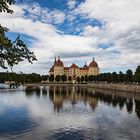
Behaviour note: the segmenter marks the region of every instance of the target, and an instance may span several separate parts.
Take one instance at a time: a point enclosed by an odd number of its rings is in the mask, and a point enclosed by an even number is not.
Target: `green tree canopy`
[[[49,77],[49,81],[53,82],[54,80],[54,75],[50,75]]]
[[[140,67],[139,65],[136,69],[135,76],[136,81],[139,82],[140,82]]]
[[[9,9],[9,6],[14,4],[15,2],[15,0],[0,0],[0,12],[4,12],[11,13],[12,15],[13,11],[14,10]]]
[[[17,37],[15,40],[16,41],[12,41],[6,36],[6,32],[8,32],[8,30],[5,26],[4,28],[0,23],[0,67],[4,68],[5,70],[9,65],[12,69],[13,66],[18,64],[20,62],[24,61],[25,59],[29,61],[31,63],[35,60],[37,60],[33,52],[30,51],[27,47],[25,43],[21,40],[19,34]],[[12,14],[13,12],[10,8],[9,10],[9,5],[15,4],[13,3],[16,1],[12,0],[0,0],[0,12],[5,12],[10,13]]]
[[[133,74],[132,70],[128,69],[126,72],[126,75],[127,81],[132,82],[133,78]]]
[[[68,81],[72,81],[72,77],[70,76],[68,76]]]
[[[61,79],[61,76],[60,75],[56,75],[55,79],[58,83]]]
[[[61,79],[63,82],[67,81],[67,76],[66,75],[62,75],[61,78]]]
[[[84,82],[85,78],[84,76],[81,76],[81,82]]]
[[[84,78],[85,80],[86,83],[88,80],[88,76],[86,74]]]
[[[79,76],[77,77],[77,81],[79,84],[81,80]]]

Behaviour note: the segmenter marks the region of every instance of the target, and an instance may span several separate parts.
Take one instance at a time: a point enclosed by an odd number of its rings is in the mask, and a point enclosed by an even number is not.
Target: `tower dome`
[[[89,64],[89,67],[98,67],[98,65],[95,61],[93,57],[93,61]]]
[[[57,61],[55,61],[54,66],[58,66],[63,67],[64,66],[62,60],[61,62],[60,58],[59,56]]]

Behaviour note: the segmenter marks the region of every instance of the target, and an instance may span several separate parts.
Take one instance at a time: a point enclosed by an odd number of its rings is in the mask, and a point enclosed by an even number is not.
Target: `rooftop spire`
[[[95,60],[93,56],[93,62]]]
[[[58,59],[60,59],[60,56],[58,56]]]
[[[56,57],[55,55],[55,59],[54,64],[56,61]]]

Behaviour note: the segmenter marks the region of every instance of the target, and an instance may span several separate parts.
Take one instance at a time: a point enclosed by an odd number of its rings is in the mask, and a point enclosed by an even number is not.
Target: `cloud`
[[[94,56],[97,61],[102,72],[125,70],[129,68],[135,70],[136,66],[140,63],[140,54],[139,56],[140,48],[140,17],[139,15],[140,11],[139,7],[140,3],[138,0],[128,0],[124,1],[120,0],[114,1],[116,0],[87,0],[74,7],[75,1],[71,0],[66,4],[70,6],[69,9],[60,10],[56,9],[51,10],[47,7],[42,7],[38,4],[28,5],[16,5],[12,7],[15,13],[11,15],[4,13],[0,15],[0,23],[4,26],[8,27],[10,31],[28,36],[35,39],[30,46],[32,46],[30,49],[34,51],[39,61],[31,65],[25,62],[15,67],[15,70],[20,71],[23,69],[26,72],[48,73],[49,68],[51,64],[53,64],[55,55],[60,55],[63,60],[68,67],[74,60],[80,65],[80,61],[87,62],[89,63]],[[98,22],[98,26],[95,26],[95,21]],[[105,48],[101,47],[101,44],[106,46]],[[99,23],[104,23],[100,25]],[[58,28],[61,26],[63,28]]]
[[[108,44],[112,44],[113,47],[108,48],[105,52],[111,56],[113,55],[114,57],[113,61],[116,65],[120,65],[124,68],[123,64],[127,65],[126,67],[132,68],[133,69],[136,65],[140,64],[140,54],[138,57],[138,55],[140,51],[140,33],[139,29],[140,23],[140,17],[139,15],[140,11],[139,7],[140,3],[138,0],[131,1],[131,0],[124,1],[120,0],[114,1],[116,0],[99,0],[101,1],[95,0],[86,0],[84,3],[80,4],[78,8],[76,8],[74,12],[78,14],[85,15],[86,15],[86,19],[87,17],[91,19],[97,19],[104,22],[106,24],[100,29],[97,27],[86,26],[83,31],[83,36],[91,36],[97,38],[98,42],[101,43]],[[102,58],[107,61],[104,62],[101,60],[102,63],[111,63],[109,58],[108,60],[108,56],[104,56],[104,54],[101,50],[99,54],[103,57]],[[118,51],[122,54],[115,56],[114,56],[113,51]]]
[[[76,0],[68,0],[67,4],[70,9],[71,9],[75,8],[76,4]]]

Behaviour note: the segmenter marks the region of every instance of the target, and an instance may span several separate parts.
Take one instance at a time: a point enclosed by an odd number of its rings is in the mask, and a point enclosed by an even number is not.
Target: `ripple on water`
[[[18,137],[25,135],[30,132],[33,131],[34,128],[38,126],[38,123],[31,117],[29,113],[26,109],[27,108],[20,108],[20,109],[15,107],[13,108],[11,108],[1,113],[0,114],[0,136],[3,137],[1,136],[12,138],[16,139]]]
[[[31,96],[30,101],[28,96],[24,92],[18,93],[11,91],[11,95],[8,90],[8,94],[0,94],[0,105],[1,109],[0,116],[0,140],[10,140],[8,139],[22,140],[78,140],[134,140],[132,139],[139,140],[140,136],[139,129],[140,131],[140,122],[139,118],[140,110],[140,101],[138,100],[131,101],[124,97],[115,98],[115,94],[111,95],[107,95],[103,93],[90,94],[87,89],[85,92],[84,89],[78,92],[76,91],[71,93],[71,91],[55,95],[55,90],[50,94],[48,90],[47,99],[39,93],[39,96]],[[133,114],[128,114],[128,110],[133,110]],[[17,99],[19,100],[17,105]],[[63,90],[61,88],[60,92]],[[129,105],[127,104],[129,100]],[[11,101],[11,103],[7,101]]]
[[[56,140],[74,140],[72,139],[77,140],[85,140],[85,136],[83,134],[83,130],[71,128],[61,128],[61,129],[53,131],[54,132],[50,135],[52,136],[47,137],[48,140],[53,140],[51,139]]]

